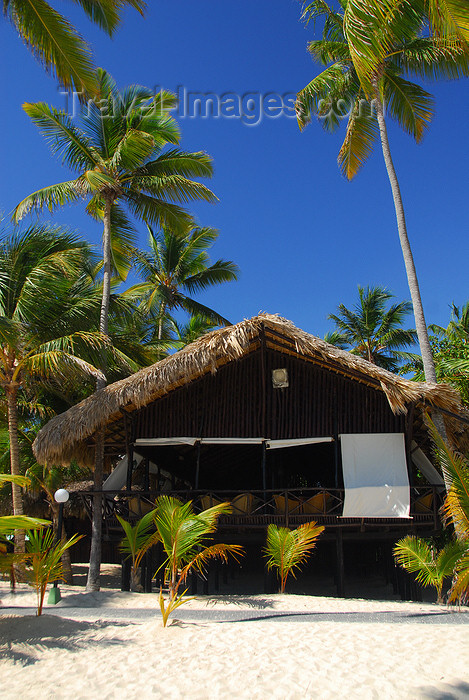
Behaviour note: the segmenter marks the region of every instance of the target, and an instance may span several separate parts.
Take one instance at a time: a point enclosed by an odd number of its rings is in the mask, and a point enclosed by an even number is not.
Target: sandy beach
[[[0,698],[7,700],[53,700],[165,698],[356,698],[360,700],[390,698],[468,698],[469,692],[469,611],[451,612],[432,604],[287,595],[198,597],[174,613],[174,620],[165,630],[162,626],[155,594],[122,593],[114,588],[86,594],[81,587],[61,586],[62,601],[56,606],[46,608],[41,618],[34,616],[35,594],[25,585],[13,596],[4,582],[0,586]],[[400,616],[400,622],[387,621],[387,617]]]

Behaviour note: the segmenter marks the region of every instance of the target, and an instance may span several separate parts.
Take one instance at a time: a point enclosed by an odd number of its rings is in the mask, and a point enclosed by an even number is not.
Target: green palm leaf
[[[421,140],[432,119],[434,111],[434,100],[432,95],[418,86],[388,71],[383,80],[383,94],[388,113],[399,123],[402,128],[418,142]]]
[[[294,530],[277,526],[273,524],[268,525],[265,552],[268,570],[277,569],[280,581],[280,593],[284,592],[287,578],[289,574],[295,576],[296,571],[305,563],[316,543],[317,538],[324,530],[324,526],[319,526],[313,521],[304,524]]]
[[[76,32],[69,21],[67,20],[43,0],[10,0],[4,3],[4,8],[18,33],[28,47],[45,68],[55,74],[60,80],[66,89],[85,90],[90,94],[94,94],[96,87],[90,49]]]
[[[438,433],[432,421],[428,418],[427,422],[433,441],[437,447],[438,459],[445,478],[451,485],[444,504],[444,511],[447,517],[451,519],[460,538],[469,539],[469,464],[467,459],[450,448]]]
[[[378,134],[378,125],[375,116],[371,114],[369,106],[361,100],[360,93],[355,103],[348,121],[346,135],[338,156],[338,163],[342,172],[348,179],[352,179],[368,158],[373,150],[373,146]]]
[[[11,534],[16,530],[20,529],[25,530],[41,529],[45,526],[50,525],[50,521],[42,519],[29,517],[30,516],[0,516],[0,535],[3,536]]]
[[[51,212],[58,207],[75,202],[90,191],[89,187],[83,179],[79,178],[80,179],[68,181],[45,187],[33,193],[21,201],[16,207],[13,212],[12,217],[15,222],[19,222],[25,216],[33,210],[41,210],[46,208]]]
[[[398,564],[411,573],[417,573],[416,580],[424,586],[433,586],[440,592],[442,584],[442,576],[437,566],[435,550],[425,540],[411,536],[407,536],[395,544],[394,555]]]

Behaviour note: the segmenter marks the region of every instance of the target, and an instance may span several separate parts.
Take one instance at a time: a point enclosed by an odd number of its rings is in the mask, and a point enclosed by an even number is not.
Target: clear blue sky
[[[212,255],[234,260],[241,269],[240,281],[208,291],[201,299],[234,322],[264,311],[281,314],[319,337],[332,327],[326,316],[341,302],[351,307],[357,297],[357,285],[384,285],[400,299],[409,298],[389,184],[379,147],[354,182],[343,179],[335,160],[345,132],[330,136],[315,122],[301,134],[293,117],[264,118],[256,125],[246,125],[246,119],[179,116],[184,150],[205,150],[214,158],[215,176],[209,184],[220,199],[217,205],[197,204],[191,208],[201,224],[218,228],[221,235]],[[201,0],[150,0],[145,20],[130,10],[114,40],[110,40],[67,3],[55,3],[73,19],[94,47],[96,63],[108,70],[122,87],[133,82],[176,91],[179,85],[191,92],[278,94],[296,93],[318,72],[305,49],[314,29],[300,24],[300,4],[295,0]],[[432,84],[427,88],[436,95],[436,117],[422,144],[417,145],[396,127],[389,126],[391,146],[404,197],[407,219],[428,323],[448,323],[450,302],[461,304],[469,299],[467,280],[468,248],[468,81]],[[0,209],[7,216],[22,197],[43,186],[69,178],[68,171],[52,158],[42,137],[21,109],[23,101],[44,101],[65,107],[54,80],[44,73],[5,21],[1,21],[2,85],[3,104],[0,119],[2,174]],[[61,210],[53,219],[76,228],[89,240],[99,243],[101,230],[86,217],[79,205]],[[146,244],[143,225],[140,243]]]

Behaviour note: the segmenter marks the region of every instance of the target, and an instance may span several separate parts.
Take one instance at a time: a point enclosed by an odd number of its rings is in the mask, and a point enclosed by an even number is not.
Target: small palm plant
[[[139,592],[142,590],[139,579],[140,567],[142,559],[145,554],[155,543],[159,541],[159,533],[155,531],[154,522],[155,511],[153,510],[146,514],[133,526],[122,518],[117,515],[119,521],[124,530],[125,535],[120,545],[120,551],[130,557],[132,562],[131,569],[131,574],[130,591]]]
[[[425,586],[432,585],[436,588],[439,602],[441,602],[441,593],[444,578],[452,576],[453,582],[448,597],[448,602],[453,602],[468,595],[469,589],[469,463],[467,458],[451,449],[441,437],[429,417],[427,423],[436,448],[438,457],[446,482],[450,484],[443,508],[447,522],[454,526],[456,541],[451,542],[438,552],[424,540],[408,536],[397,543],[394,552],[396,559],[400,565],[408,571],[417,574],[416,579]]]
[[[445,545],[442,549],[438,550],[427,540],[413,536],[407,536],[399,541],[394,547],[394,555],[398,564],[408,572],[417,574],[416,581],[425,587],[433,586],[437,593],[437,601],[440,605],[444,603],[442,592],[444,581],[452,576],[456,565],[467,548],[465,544],[457,540],[453,540]]]
[[[177,499],[169,496],[160,496],[156,501],[156,507],[154,513],[154,523],[166,557],[160,568],[164,568],[164,577],[168,587],[169,597],[166,609],[162,589],[160,589],[159,601],[165,627],[170,613],[189,599],[183,599],[187,589],[179,595],[179,589],[185,582],[190,571],[194,570],[204,575],[208,561],[215,559],[227,562],[229,554],[236,559],[243,554],[243,548],[238,545],[216,543],[210,544],[211,535],[216,531],[218,517],[232,511],[229,503],[218,504],[200,513],[195,513],[191,502],[183,503]]]
[[[314,548],[318,537],[324,530],[324,526],[318,526],[315,520],[302,525],[294,530],[270,524],[267,530],[267,540],[264,552],[267,559],[267,570],[276,569],[280,583],[279,593],[284,593],[288,575],[292,574],[295,578],[295,572],[304,564]]]
[[[44,598],[48,583],[63,579],[63,567],[61,559],[64,551],[74,545],[83,535],[74,535],[67,541],[59,541],[54,543],[54,534],[51,528],[44,531],[31,530],[27,532],[26,551],[26,559],[29,565],[28,576],[30,585],[36,589],[37,595],[37,614],[39,617],[42,613]]]

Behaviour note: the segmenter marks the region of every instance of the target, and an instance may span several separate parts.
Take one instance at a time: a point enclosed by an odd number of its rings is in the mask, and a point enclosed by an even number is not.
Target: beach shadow
[[[113,591],[105,591],[101,590],[97,593],[91,592],[64,593],[60,602],[54,607],[61,608],[65,608],[69,607],[76,608],[92,608],[109,607],[109,604],[116,600],[116,593]]]
[[[274,607],[274,601],[270,600],[239,595],[217,595],[206,599],[208,605],[216,605],[217,603],[228,604],[233,604],[239,606],[246,606],[255,609],[265,609]]]
[[[9,615],[0,617],[0,660],[10,660],[26,665],[34,664],[38,659],[35,652],[42,649],[63,649],[72,651],[100,644],[99,639],[94,639],[85,633],[92,631],[98,631],[110,626],[117,627],[131,626],[132,622],[103,621],[89,622],[72,620],[54,615],[43,614],[39,617],[35,615]],[[107,644],[118,645],[124,642],[116,638],[106,639]]]
[[[429,686],[421,688],[419,690],[421,697],[433,700],[466,700],[469,696],[469,683],[462,681],[452,684],[444,684],[444,689],[436,688]]]
[[[271,620],[285,620],[297,618],[300,620],[311,619],[319,621],[336,622],[371,623],[401,624],[403,623],[412,624],[412,618],[420,618],[415,622],[422,622],[430,624],[441,624],[441,619],[436,619],[439,615],[434,613],[419,615],[411,615],[386,611],[367,613],[369,612],[357,612],[339,611],[335,612],[317,611],[277,611],[270,614],[254,616],[249,615],[231,619],[213,619],[212,622],[223,624],[233,624],[238,623]],[[469,617],[462,616],[451,621],[455,624],[469,624]]]

